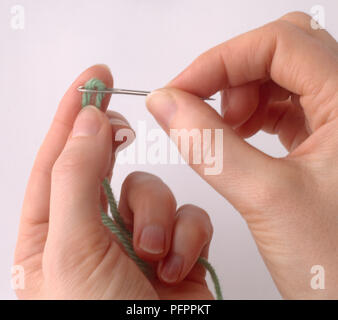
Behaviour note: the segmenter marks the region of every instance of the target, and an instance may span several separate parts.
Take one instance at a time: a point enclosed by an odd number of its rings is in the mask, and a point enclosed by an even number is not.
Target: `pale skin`
[[[300,13],[291,13],[274,22],[221,44],[198,57],[191,65],[164,88],[154,91],[147,99],[148,109],[168,134],[170,129],[223,128],[223,172],[218,175],[204,175],[204,165],[191,165],[193,169],[234,206],[246,221],[267,267],[282,296],[288,299],[338,298],[338,218],[337,205],[338,173],[336,169],[338,160],[338,44],[325,30],[313,30],[308,15]],[[88,106],[79,115],[81,96],[75,89],[92,77],[100,78],[108,86],[114,86],[110,71],[105,66],[95,66],[82,73],[63,97],[50,129],[35,161],[25,196],[14,263],[24,266],[26,274],[26,289],[17,291],[18,298],[29,299],[45,298],[72,299],[210,299],[212,295],[205,282],[205,271],[196,262],[200,255],[207,257],[213,229],[206,211],[191,204],[177,209],[174,195],[161,179],[147,173],[136,172],[127,177],[122,186],[119,208],[127,224],[134,232],[134,249],[140,257],[151,262],[157,274],[156,279],[149,281],[126,255],[112,234],[100,221],[99,204],[105,202],[100,185],[105,176],[111,176],[117,145],[112,139],[119,128],[129,128],[128,122],[119,114],[110,112],[104,113]],[[290,152],[286,157],[279,159],[272,158],[247,144],[244,139],[260,130],[275,134]],[[325,270],[325,290],[313,290],[310,285],[312,265],[322,265]],[[207,97],[218,91],[222,92],[221,116],[199,97]],[[109,97],[103,100],[103,111],[107,108]],[[140,236],[145,228],[149,231],[147,236]]]

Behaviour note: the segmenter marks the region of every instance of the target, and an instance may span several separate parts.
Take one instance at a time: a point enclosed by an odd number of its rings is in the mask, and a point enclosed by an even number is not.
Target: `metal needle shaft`
[[[151,91],[133,90],[124,89],[112,88],[107,88],[103,90],[91,89],[87,89],[82,86],[80,86],[77,90],[81,92],[94,93],[114,94],[136,95],[141,96],[146,96],[151,93]],[[202,98],[200,99],[212,101],[216,99],[213,98]]]

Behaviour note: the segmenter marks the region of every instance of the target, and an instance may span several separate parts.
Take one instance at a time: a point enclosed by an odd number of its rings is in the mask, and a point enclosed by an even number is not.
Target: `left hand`
[[[113,81],[110,73],[105,66],[95,66],[85,71],[73,84],[62,100],[50,129],[36,159],[29,181],[23,206],[18,239],[15,255],[15,264],[23,266],[25,273],[25,289],[16,291],[19,298],[28,299],[208,299],[213,298],[206,285],[204,268],[196,263],[199,256],[207,257],[209,245],[212,235],[212,227],[208,215],[200,208],[190,205],[176,209],[176,201],[171,191],[159,178],[147,173],[137,172],[128,175],[122,187],[119,208],[122,216],[129,227],[134,230],[133,245],[138,256],[151,262],[158,276],[150,282],[127,255],[113,234],[102,224],[99,209],[100,202],[104,205],[105,199],[101,185],[104,177],[111,176],[117,145],[112,137],[119,128],[129,128],[127,121],[119,114],[112,112],[106,114],[93,107],[87,107],[79,113],[81,97],[76,88],[91,78],[99,78],[109,87],[113,87]],[[108,96],[103,99],[102,111],[106,110],[109,100]]]

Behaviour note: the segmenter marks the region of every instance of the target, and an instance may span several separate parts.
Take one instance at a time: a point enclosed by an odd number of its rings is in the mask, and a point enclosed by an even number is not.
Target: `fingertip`
[[[133,244],[136,254],[145,260],[154,261],[158,261],[164,258],[169,250],[172,237],[172,233],[176,211],[176,201],[174,196],[168,186],[158,177],[148,173],[142,172],[133,172],[127,176],[122,187],[119,205],[123,216],[128,215],[128,220],[133,222]]]
[[[84,86],[85,85],[87,81],[94,78],[99,80],[104,83],[104,85],[108,88],[113,88],[114,84],[114,82],[112,74],[108,66],[104,64],[98,64],[90,67],[83,72],[81,74],[74,83],[71,88],[76,89],[80,86]],[[105,94],[102,100],[100,108],[104,112],[108,107],[111,96],[111,94]],[[81,92],[79,92],[76,90],[79,97],[81,96]]]
[[[89,105],[81,109],[75,120],[72,132],[72,138],[83,137],[88,137],[97,135],[101,128],[103,123],[103,118],[101,114],[97,108],[93,106]]]
[[[104,82],[107,87],[113,87],[113,76],[109,67],[105,64],[97,64],[90,67],[82,73],[80,77],[83,75],[86,75],[86,78],[91,79],[89,78],[93,77],[100,79],[103,83]]]
[[[158,266],[157,271],[158,277],[159,277],[161,281],[165,282],[166,284],[173,285],[183,280],[182,276],[184,269],[184,257],[181,255],[174,253],[169,254],[164,260],[162,260]]]
[[[212,225],[208,214],[202,209],[193,205],[184,205],[177,210],[177,214],[175,226],[171,242],[171,246],[169,254],[162,260],[160,262],[157,269],[158,276],[161,281],[167,284],[176,284],[185,279],[188,275],[190,276],[200,256],[207,256],[208,252],[209,244],[211,240],[213,231]],[[197,277],[203,278],[206,273],[200,272]]]
[[[108,65],[104,64],[97,64],[92,67],[102,68],[106,70],[111,73],[111,70]]]

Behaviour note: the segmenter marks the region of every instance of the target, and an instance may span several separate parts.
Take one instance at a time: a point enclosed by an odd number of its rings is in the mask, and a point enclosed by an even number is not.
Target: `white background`
[[[319,4],[324,7],[326,15],[326,28],[337,38],[338,32],[338,1],[330,0],[317,2],[301,0],[246,0],[227,1],[215,0],[173,0],[169,1],[151,0],[81,0],[77,1],[63,0],[54,1],[48,0],[0,0],[0,94],[1,102],[0,139],[1,147],[0,170],[1,219],[0,226],[0,298],[7,299],[16,298],[10,286],[10,277],[22,201],[26,184],[35,155],[49,126],[60,99],[71,82],[88,66],[99,63],[108,64],[113,73],[116,87],[149,90],[162,86],[184,68],[199,54],[211,47],[232,37],[273,20],[290,11],[301,10],[309,13],[312,6]],[[115,193],[119,194],[120,185],[127,174],[136,170],[148,171],[158,175],[171,187],[177,198],[178,204],[191,203],[201,206],[210,213],[214,226],[214,237],[211,248],[210,259],[218,272],[226,299],[280,299],[279,294],[257,250],[254,242],[244,221],[228,202],[219,195],[188,167],[181,165],[117,165],[112,183]],[[109,107],[124,114],[133,126],[137,126],[137,120],[146,120],[148,129],[159,128],[146,109],[143,97],[114,96]],[[260,133],[250,140],[256,146],[274,156],[284,156],[285,152],[279,143],[277,138]],[[17,3],[25,7],[25,30],[12,30],[10,8]],[[219,96],[213,105],[218,109],[219,101]]]

